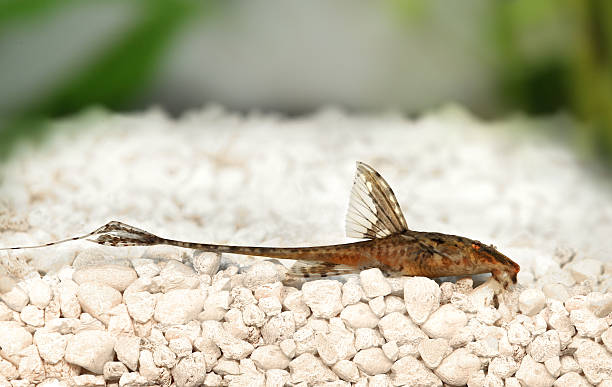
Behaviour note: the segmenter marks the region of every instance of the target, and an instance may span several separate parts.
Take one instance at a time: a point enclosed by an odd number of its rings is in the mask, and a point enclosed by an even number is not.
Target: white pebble
[[[103,367],[106,362],[113,360],[114,352],[115,338],[103,331],[93,330],[79,332],[70,338],[67,344],[65,355],[66,361],[73,364],[78,365],[89,371],[99,374],[103,374]]]
[[[268,316],[272,316],[277,315],[282,311],[282,306],[280,302],[277,297],[264,297],[259,299],[259,304],[258,302],[259,308]]]
[[[359,369],[369,375],[373,375],[385,373],[391,369],[393,362],[387,358],[381,348],[378,347],[365,349],[360,351],[354,356],[353,361]]]
[[[58,363],[64,356],[68,340],[68,336],[55,332],[47,332],[42,330],[38,330],[34,333],[33,342],[37,346],[40,357],[46,362],[52,364]]]
[[[312,385],[319,383],[335,381],[339,377],[322,363],[320,359],[309,353],[304,353],[290,362],[289,367],[290,369],[291,381],[295,384],[302,382]]]
[[[352,361],[346,360],[341,360],[332,367],[332,371],[337,375],[343,380],[349,382],[356,382],[359,378],[359,371],[356,365]]]
[[[277,369],[271,369],[266,371],[266,387],[283,387],[289,384],[290,380],[290,376],[288,371]]]
[[[565,374],[556,380],[553,385],[555,387],[588,387],[592,386],[584,377],[579,374],[575,372],[570,372]]]
[[[543,285],[542,290],[546,298],[553,299],[563,302],[569,298],[570,296],[566,286],[560,283],[547,283]]]
[[[189,321],[197,318],[204,305],[204,299],[200,290],[180,289],[177,290],[173,290],[161,295],[158,300],[155,308],[154,319],[160,323],[169,325],[178,324],[184,324]]]
[[[565,268],[567,270],[571,273],[576,282],[579,283],[585,280],[597,281],[598,276],[601,274],[603,265],[600,261],[592,259],[584,259],[582,260],[574,261],[568,264]]]
[[[554,378],[549,374],[544,365],[533,360],[533,358],[528,354],[523,357],[519,368],[515,376],[523,385],[537,387],[548,387],[552,386],[554,382]]]
[[[328,319],[337,315],[342,311],[343,307],[341,301],[342,294],[340,282],[329,280],[318,280],[304,283],[302,289],[304,302],[309,306],[315,318],[324,318]]]
[[[543,362],[547,370],[552,376],[556,378],[560,376],[561,365],[559,356],[549,358]]]
[[[370,300],[368,303],[373,313],[379,318],[384,316],[385,315],[386,307],[385,299],[383,296],[379,296]]]
[[[154,313],[157,299],[154,295],[145,291],[140,292],[135,292],[125,293],[123,297],[128,311],[130,315],[136,322],[145,323],[151,319]]]
[[[127,366],[127,367],[133,371],[137,369],[139,357],[140,357],[140,346],[141,340],[139,337],[128,335],[120,335],[117,339],[114,345],[114,349],[117,355],[117,359]]]
[[[13,286],[10,290],[1,294],[0,295],[0,299],[11,309],[15,311],[20,312],[24,306],[28,304],[29,300],[27,293],[18,286]]]
[[[40,327],[44,325],[44,311],[33,305],[26,305],[21,311],[20,316],[21,320],[27,324],[34,327]]]
[[[279,345],[281,350],[289,359],[293,359],[295,357],[296,353],[296,347],[297,349],[296,342],[292,339],[286,339],[281,341]]]
[[[82,311],[80,303],[77,296],[79,285],[75,282],[71,280],[66,280],[61,282],[58,286],[60,308],[62,316],[68,318],[78,318]]]
[[[387,341],[396,341],[399,346],[406,344],[410,344],[417,345],[420,340],[428,338],[408,317],[400,313],[396,312],[383,317],[378,324],[381,332]]]
[[[470,353],[467,349],[463,348],[457,349],[444,359],[434,372],[443,382],[451,385],[458,386],[466,384],[471,374],[477,372],[481,366],[480,360],[475,355]]]
[[[606,379],[610,379],[612,375],[612,354],[605,349],[602,345],[588,339],[582,339],[578,338],[575,343],[571,344],[577,348],[574,356],[588,381],[593,384],[597,384]]]
[[[380,269],[376,268],[360,271],[360,282],[362,287],[365,294],[368,298],[372,298],[380,296],[385,296],[391,293],[391,287],[382,273]]]
[[[542,290],[533,288],[534,289],[527,289],[522,292],[519,297],[519,307],[522,313],[529,316],[533,316],[540,312],[545,305],[546,300],[545,295]]]
[[[52,294],[51,289],[48,283],[43,280],[39,278],[35,278],[29,282],[28,287],[28,292],[30,304],[34,305],[40,308],[40,309],[44,309],[50,302],[52,298]]]
[[[560,353],[560,342],[558,332],[554,330],[549,330],[535,338],[527,347],[527,351],[536,362],[543,362],[552,357],[558,357]]]
[[[80,375],[72,377],[72,386],[77,387],[102,387],[106,386],[103,376],[99,375],[93,375],[83,374],[85,375]],[[133,387],[133,385],[124,384],[124,386],[129,387]]]
[[[391,341],[382,345],[382,349],[386,357],[393,362],[397,360],[398,358],[399,353],[399,349],[396,342],[395,341]]]
[[[118,291],[123,292],[137,277],[136,271],[130,267],[112,264],[106,264],[108,265],[88,266],[77,269],[72,276],[73,281],[80,285],[89,282],[94,282],[110,286]]]
[[[355,355],[356,351],[354,344],[354,338],[352,333],[346,330],[334,329],[328,333],[316,332],[315,335],[315,346],[320,357],[323,362],[328,365],[334,365],[338,360],[349,359]]]
[[[149,385],[150,381],[144,376],[137,372],[128,372],[121,375],[118,385],[121,387],[143,387]]]
[[[264,370],[275,369],[284,369],[288,367],[291,360],[286,356],[278,345],[265,345],[255,349],[251,355],[251,358],[257,366],[259,368]]]
[[[437,368],[445,357],[452,352],[452,350],[447,339],[441,338],[437,339],[426,339],[421,341],[418,345],[418,350],[421,357],[426,366],[432,369]]]
[[[32,337],[31,333],[14,321],[0,321],[0,348],[8,355],[15,355],[23,349],[32,344]]]
[[[238,339],[229,334],[224,330],[217,332],[217,333],[213,339],[215,344],[220,348],[225,358],[232,360],[237,360],[244,359],[252,353],[254,349],[253,345],[243,340]]]
[[[362,288],[358,281],[350,278],[347,282],[342,285],[342,305],[345,306],[357,303],[364,297],[364,293]]]
[[[218,272],[221,259],[221,254],[216,253],[199,251],[195,251],[192,260],[194,268],[199,275],[204,274],[212,276]]]
[[[240,374],[240,367],[238,362],[233,360],[228,360],[222,357],[218,362],[213,369],[213,371],[220,375],[235,375]]]
[[[377,326],[380,319],[372,310],[369,305],[361,302],[355,304],[349,305],[342,310],[340,317],[348,326],[354,329],[363,328],[373,328]]]
[[[191,354],[192,350],[192,343],[188,338],[184,337],[180,337],[169,340],[168,347],[175,353],[177,357],[181,358]]]
[[[81,307],[83,311],[90,314],[103,322],[108,323],[110,317],[108,314],[112,308],[121,303],[122,299],[122,296],[120,292],[113,288],[104,284],[93,282],[86,282],[79,285],[77,292],[77,296]]]
[[[165,367],[169,369],[173,368],[177,362],[177,357],[175,353],[168,346],[164,345],[156,345],[152,353],[154,362],[157,367]]]
[[[488,371],[493,374],[501,378],[507,378],[511,376],[518,370],[519,366],[513,358],[508,356],[499,356],[492,359],[489,364]]]
[[[172,369],[172,375],[177,387],[195,387],[203,384],[206,377],[206,364],[203,354],[196,352],[180,360],[178,364]]]
[[[428,318],[430,314],[440,306],[440,288],[436,282],[426,277],[408,277],[404,283],[404,300],[408,314],[413,321],[419,325],[423,324]]]
[[[420,362],[415,358],[411,356],[405,356],[396,361],[391,368],[391,380],[394,386],[399,386],[403,385],[410,386],[438,387],[443,385],[440,380],[433,372],[429,370]]]
[[[243,308],[242,312],[243,322],[248,326],[252,326],[261,327],[265,323],[266,319],[265,313],[255,304],[248,304]]]
[[[378,329],[377,330],[369,328],[359,328],[355,330],[355,348],[357,351],[368,348],[373,347],[377,347],[383,345],[385,341]]]
[[[421,329],[431,338],[444,338],[449,339],[461,328],[467,324],[467,318],[465,313],[451,304],[443,305],[431,314],[425,323],[422,324]]]
[[[251,290],[255,290],[259,286],[268,283],[280,282],[283,278],[282,268],[277,264],[275,264],[269,261],[264,261],[253,264],[246,272],[244,278],[244,286]]]
[[[150,259],[137,258],[130,260],[139,278],[151,278],[156,276],[160,274],[161,268],[156,264],[154,260]]]
[[[265,344],[273,344],[292,337],[292,336],[295,331],[295,321],[292,311],[286,311],[270,318],[264,325],[261,330],[261,334]]]
[[[113,361],[105,363],[103,371],[104,379],[110,382],[118,382],[121,377],[124,373],[129,373],[126,367],[123,363],[119,362],[114,362]]]
[[[608,328],[608,324],[605,318],[598,318],[590,311],[586,309],[579,309],[575,310],[572,310],[570,314],[570,320],[575,327],[579,335],[591,338],[599,338]]]

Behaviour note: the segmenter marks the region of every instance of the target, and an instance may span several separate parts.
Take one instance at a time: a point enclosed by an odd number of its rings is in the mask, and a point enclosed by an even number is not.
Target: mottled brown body
[[[186,243],[179,241],[165,240],[161,243],[213,252],[238,254],[286,259],[327,262],[332,264],[352,266],[359,270],[376,267],[391,275],[438,277],[470,275],[491,272],[494,278],[506,287],[512,283],[516,283],[516,276],[520,269],[519,265],[492,247],[484,245],[480,242],[464,237],[432,232],[421,232],[408,230],[401,234],[395,234],[387,237],[352,243],[323,246],[286,248],[237,246]]]

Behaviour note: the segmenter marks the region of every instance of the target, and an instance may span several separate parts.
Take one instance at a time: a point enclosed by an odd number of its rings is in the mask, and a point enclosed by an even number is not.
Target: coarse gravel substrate
[[[155,110],[130,116],[94,111],[53,124],[55,130],[42,146],[21,148],[3,168],[0,186],[0,246],[37,244],[85,233],[115,219],[169,238],[204,242],[275,246],[305,246],[347,242],[343,225],[356,159],[371,164],[391,183],[410,228],[456,234],[491,243],[520,264],[519,287],[503,292],[497,283],[485,277],[435,280],[419,277],[386,277],[376,268],[358,274],[300,283],[282,283],[292,262],[207,253],[165,246],[111,248],[80,241],[41,249],[0,252],[0,386],[60,385],[89,386],[170,386],[351,386],[612,386],[612,196],[609,186],[579,161],[565,146],[522,132],[522,128],[573,124],[559,117],[537,122],[519,118],[483,124],[454,106],[411,120],[394,113],[358,116],[329,109],[307,117],[288,119],[268,114],[236,115],[214,106],[174,120]]]

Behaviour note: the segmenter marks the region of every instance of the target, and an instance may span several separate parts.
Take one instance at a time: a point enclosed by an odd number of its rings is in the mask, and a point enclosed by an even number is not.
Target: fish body
[[[470,275],[490,272],[494,278],[506,288],[516,282],[520,266],[493,247],[465,237],[434,232],[422,232],[409,229],[394,193],[381,175],[368,165],[358,162],[346,218],[346,232],[349,237],[365,239],[359,242],[322,246],[285,248],[223,245],[181,241],[163,238],[143,230],[117,221],[113,221],[85,235],[33,247],[42,247],[79,239],[86,239],[99,244],[113,246],[146,246],[163,244],[218,253],[227,253],[297,260],[296,264],[290,269],[289,275],[300,277],[323,277],[357,272],[364,269],[377,268],[391,275],[438,277]],[[13,247],[0,250],[19,249],[27,247]]]

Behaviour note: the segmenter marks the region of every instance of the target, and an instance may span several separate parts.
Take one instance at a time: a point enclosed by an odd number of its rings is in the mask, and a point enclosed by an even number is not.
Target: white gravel
[[[510,136],[499,127],[558,125],[562,120],[540,123],[518,120],[488,124],[480,123],[454,107],[412,121],[393,114],[356,117],[329,110],[303,119],[284,120],[270,115],[235,116],[214,107],[174,121],[155,111],[133,116],[110,115],[98,112],[55,124],[63,129],[38,150],[25,149],[6,165],[0,190],[0,246],[37,243],[87,232],[115,218],[171,238],[220,243],[290,246],[344,242],[342,226],[355,160],[365,160],[381,171],[394,189],[411,228],[466,235],[494,245],[521,264],[520,289],[494,297],[497,285],[482,278],[443,282],[422,278],[387,278],[377,269],[364,270],[362,274],[295,284],[283,283],[286,262],[230,255],[221,256],[166,246],[143,248],[106,248],[81,242],[43,249],[0,253],[0,387],[29,385],[122,386],[243,386],[350,386],[601,386],[612,386],[612,203],[609,188],[584,169],[566,148],[527,136]],[[75,134],[70,128],[91,129]]]

